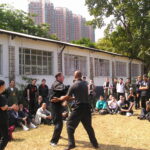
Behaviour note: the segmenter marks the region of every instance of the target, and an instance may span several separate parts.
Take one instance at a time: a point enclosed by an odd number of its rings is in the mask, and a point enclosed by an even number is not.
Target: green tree
[[[14,8],[5,4],[1,4],[0,7],[0,28],[2,29],[14,31],[24,33],[33,35],[47,38],[58,39],[55,35],[50,35],[49,33],[50,29],[50,25],[46,24],[35,25],[35,24],[32,19],[32,16],[21,10],[14,9]]]
[[[91,42],[91,40],[87,38],[82,38],[79,40],[74,41],[76,40],[72,41],[71,42],[71,43],[79,45],[88,47],[92,48],[96,48],[96,47],[95,43]]]
[[[150,1],[148,0],[85,0],[86,4],[88,7],[90,14],[94,16],[94,19],[88,23],[93,24],[100,28],[105,25],[105,19],[107,18],[111,18],[111,20],[106,29],[107,33],[105,37],[105,40],[109,41],[112,45],[113,46],[115,51],[128,56],[132,63],[132,59],[139,57],[141,58],[150,57],[146,55],[146,51],[149,49],[150,45]],[[101,45],[103,41],[100,41],[99,45]],[[130,66],[130,70],[131,72],[131,68]]]

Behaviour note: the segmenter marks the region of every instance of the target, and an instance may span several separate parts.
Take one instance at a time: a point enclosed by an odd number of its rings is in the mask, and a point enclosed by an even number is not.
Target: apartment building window
[[[45,51],[33,49],[21,48],[19,50],[19,69],[20,75],[29,75],[27,74],[34,75],[52,75],[52,61],[53,57],[52,52]]]
[[[131,66],[131,75],[134,77],[141,75],[139,73],[139,68],[140,70],[139,66],[140,68],[139,64],[134,64],[134,62]]]
[[[124,62],[116,61],[116,76],[126,77],[127,75],[127,70],[126,67],[127,69],[127,64]]]
[[[96,58],[94,59],[95,65],[95,76],[109,76],[110,74],[110,70],[109,69],[110,65],[109,60],[104,59],[100,59]]]
[[[74,73],[74,71],[79,70],[80,70],[85,77],[87,74],[87,64],[86,57],[84,56],[79,56],[75,55],[65,54],[64,57],[65,71],[65,75],[72,76]]]
[[[2,45],[0,45],[0,76],[2,73]]]

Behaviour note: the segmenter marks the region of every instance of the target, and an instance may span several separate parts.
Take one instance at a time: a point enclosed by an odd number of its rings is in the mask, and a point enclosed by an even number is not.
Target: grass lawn
[[[116,114],[118,115],[109,115],[101,116],[97,114],[95,114],[94,113],[92,122],[95,132],[96,136],[100,145],[100,146],[99,150],[150,150],[150,122],[149,122],[145,120],[138,120],[137,118],[137,114],[139,114],[139,110],[138,112],[135,112],[135,115],[131,117],[123,116]],[[50,126],[42,125],[36,129],[33,129],[29,131],[15,131],[13,135],[15,139],[14,141],[10,142],[7,146],[6,150],[62,150],[66,147],[68,142],[67,139],[66,126],[64,122],[64,127],[62,133],[62,137],[59,142],[57,147],[54,147],[50,146],[49,142],[52,135],[53,130],[54,126]],[[93,149],[90,143],[87,135],[81,124],[80,124],[76,130],[75,134],[76,144],[77,147],[73,150],[93,150]]]

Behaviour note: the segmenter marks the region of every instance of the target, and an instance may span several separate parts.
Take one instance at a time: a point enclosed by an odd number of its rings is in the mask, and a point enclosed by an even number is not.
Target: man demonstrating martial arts
[[[74,74],[75,81],[73,85],[70,87],[66,96],[63,96],[59,98],[53,98],[51,101],[55,102],[69,100],[74,96],[75,100],[75,107],[71,113],[71,114],[68,119],[67,124],[67,130],[69,143],[68,146],[65,150],[69,150],[75,148],[75,143],[74,134],[75,130],[80,122],[81,121],[84,127],[88,134],[90,140],[94,148],[98,148],[99,147],[98,144],[93,128],[91,124],[91,112],[90,110],[91,108],[88,101],[88,89],[87,85],[85,81],[82,81],[82,74],[80,71],[76,71]]]

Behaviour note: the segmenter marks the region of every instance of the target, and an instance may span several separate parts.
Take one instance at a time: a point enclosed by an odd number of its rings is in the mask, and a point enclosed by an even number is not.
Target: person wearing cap
[[[63,122],[62,113],[63,109],[62,102],[55,102],[57,103],[51,102],[51,113],[53,121],[55,128],[54,126],[54,131],[52,137],[50,141],[50,145],[52,146],[56,146],[58,142],[59,141],[63,126]],[[67,92],[69,87],[63,84],[64,80],[64,77],[62,73],[60,72],[55,75],[55,77],[56,79],[52,85],[51,90],[52,91],[50,96],[50,100],[54,98],[55,97],[59,98],[60,97],[66,95]]]
[[[81,121],[83,125],[83,126],[88,134],[90,141],[95,149],[99,147],[98,144],[91,122],[92,122],[91,113],[91,109],[90,105],[88,101],[88,88],[86,82],[82,80],[82,73],[79,71],[75,71],[74,76],[75,80],[76,80],[72,86],[70,87],[66,96],[63,96],[59,98],[55,98],[51,100],[54,102],[59,102],[67,100],[68,101],[72,99],[75,99],[75,107],[73,111],[71,113],[67,121],[67,129],[69,143],[68,141],[68,147],[64,150],[69,150],[75,148],[75,143],[74,134],[75,130]],[[73,95],[74,97],[74,98],[72,97]]]

